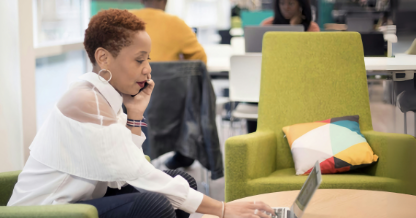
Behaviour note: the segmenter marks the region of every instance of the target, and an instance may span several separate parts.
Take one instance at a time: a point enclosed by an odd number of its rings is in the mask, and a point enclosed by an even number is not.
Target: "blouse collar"
[[[122,101],[123,101],[122,97],[119,92],[116,91],[114,87],[103,78],[97,74],[92,72],[91,72],[83,74],[80,78],[80,79],[85,80],[89,82],[94,85],[103,96],[109,103],[113,110],[114,110],[115,114],[118,114],[122,106]]]

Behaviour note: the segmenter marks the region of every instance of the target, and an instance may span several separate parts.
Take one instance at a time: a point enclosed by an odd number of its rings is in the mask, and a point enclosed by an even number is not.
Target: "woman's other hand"
[[[274,214],[274,210],[268,205],[260,201],[248,202],[230,202],[225,204],[209,197],[204,195],[203,199],[201,203],[197,209],[196,212],[204,214],[209,214],[217,216],[221,218],[269,218],[272,216],[269,214]],[[223,210],[224,212],[224,217],[223,214]]]
[[[149,104],[151,95],[155,85],[154,81],[150,78],[145,82],[147,83],[147,87],[146,87],[136,95],[133,98],[131,95],[123,94],[123,102],[126,108],[128,113],[128,117],[131,119],[142,119],[144,112]],[[150,77],[150,73],[149,76]]]
[[[225,207],[225,211],[224,218],[269,218],[272,216],[269,214],[274,214],[274,210],[268,205],[260,201],[256,201],[254,202],[231,202],[226,204]]]
[[[300,9],[297,14],[290,19],[290,24],[293,25],[297,25],[302,23],[303,17],[302,12]]]

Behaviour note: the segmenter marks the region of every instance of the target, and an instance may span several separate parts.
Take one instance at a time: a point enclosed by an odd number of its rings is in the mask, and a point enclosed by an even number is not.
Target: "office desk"
[[[409,80],[413,80],[416,72],[416,56],[399,55],[394,58],[380,57],[368,57],[364,58],[367,75],[385,75],[390,77],[393,82],[386,87],[385,94],[390,97],[392,105],[396,105],[396,98],[398,94],[407,89],[411,88],[413,83]],[[407,81],[409,82],[402,82]]]
[[[379,75],[381,71],[391,75],[393,71],[416,71],[416,55],[411,55],[407,56],[401,55],[395,58],[381,57],[364,57],[365,67],[369,75]],[[221,59],[213,57],[211,59],[208,57],[209,60],[207,66],[209,72],[230,72],[230,63],[229,59]],[[251,54],[256,54],[255,52]],[[261,72],[261,69],[258,70]]]
[[[380,191],[354,190],[336,189],[318,189],[312,199],[302,218],[376,218],[386,218],[393,217],[408,218],[415,217],[416,211],[414,205],[416,205],[416,196]],[[280,192],[264,194],[248,197],[241,199],[235,201],[237,202],[246,201],[244,202],[262,201],[272,207],[290,207],[298,195],[299,191],[283,191],[285,192]],[[205,215],[201,218],[218,218],[217,216]]]
[[[416,70],[416,56],[399,56],[395,58],[379,57],[365,57],[364,60],[365,63],[365,67],[367,71],[399,71],[412,70]]]
[[[368,75],[385,75],[390,77],[394,82],[392,88],[388,88],[386,92],[391,97],[393,105],[395,103],[396,93],[400,93],[400,89],[404,88],[403,83],[395,83],[402,81],[410,80],[414,79],[414,75],[416,72],[416,55],[399,55],[395,58],[381,57],[365,57],[364,60],[365,67]],[[240,65],[234,61],[232,65],[230,65],[230,59],[227,64],[224,64],[220,61],[215,62],[216,59],[213,59],[214,62],[208,62],[208,66],[211,63],[215,63],[212,68],[208,67],[208,69],[213,69],[225,72],[230,72],[232,66],[234,66],[233,70],[238,74],[245,75],[249,73],[252,75],[261,75],[261,67],[253,68],[253,66],[261,66],[261,53],[247,53],[242,55],[233,55],[232,57],[241,61]],[[260,81],[256,81],[250,88],[260,90]],[[248,61],[247,58],[251,58],[252,61]],[[254,60],[257,64],[252,63]],[[248,73],[244,70],[250,71]]]

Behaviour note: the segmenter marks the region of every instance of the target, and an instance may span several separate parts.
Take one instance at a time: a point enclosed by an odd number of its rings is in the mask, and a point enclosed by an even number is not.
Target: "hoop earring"
[[[110,71],[106,69],[102,69],[98,72],[98,76],[101,81],[106,82],[110,82],[111,78],[112,80],[112,75],[111,71]],[[100,75],[101,72],[105,71],[106,71],[110,73],[110,78],[107,80],[106,80],[101,76]]]

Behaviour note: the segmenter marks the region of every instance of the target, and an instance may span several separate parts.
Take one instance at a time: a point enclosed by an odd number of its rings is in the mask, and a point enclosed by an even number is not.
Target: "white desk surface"
[[[208,72],[228,72],[230,69],[230,63],[229,59],[222,60],[218,58],[212,59],[212,58],[207,61],[207,68]]]
[[[207,55],[207,66],[208,72],[216,72],[229,71],[230,67],[230,58],[233,54],[232,52],[232,48],[230,45],[220,44],[213,44],[211,45],[203,45],[205,52]]]
[[[364,58],[366,70],[371,71],[380,71],[411,70],[416,70],[416,57],[408,56],[399,56],[395,58],[379,57],[366,57]]]
[[[364,57],[365,66],[366,70],[371,71],[387,71],[412,70],[416,70],[416,55],[400,55],[395,58],[381,57]],[[230,63],[229,59],[213,58],[208,58],[208,62],[207,67],[209,72],[230,71]],[[254,55],[249,53],[246,55]]]

